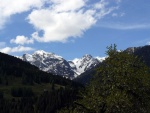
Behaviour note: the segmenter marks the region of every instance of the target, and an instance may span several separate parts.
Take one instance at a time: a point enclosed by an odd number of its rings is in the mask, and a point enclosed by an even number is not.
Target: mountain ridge
[[[63,57],[50,52],[46,52],[43,50],[39,50],[37,51],[36,51],[32,54],[22,54],[24,55],[20,58],[24,61],[26,61],[33,65],[34,65],[40,69],[41,70],[46,72],[56,74],[54,75],[59,75],[63,76],[67,78],[73,79],[80,75],[86,71],[89,70],[97,65],[102,62],[105,58],[106,57],[99,57],[95,58],[88,54],[86,54],[82,57],[80,58],[76,58],[72,60],[66,61]]]

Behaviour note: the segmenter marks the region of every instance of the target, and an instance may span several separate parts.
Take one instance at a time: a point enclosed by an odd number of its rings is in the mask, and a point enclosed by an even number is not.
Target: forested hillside
[[[25,84],[41,83],[39,82],[44,83],[55,82],[55,83],[64,85],[70,83],[71,83],[71,81],[63,78],[63,77],[58,76],[54,76],[54,75],[49,73],[49,74],[39,70],[38,68],[30,64],[12,56],[10,56],[6,54],[0,53],[0,75],[1,75],[0,79],[2,79],[1,82],[5,83],[7,80],[8,84],[14,81],[14,80],[9,79],[8,81],[7,78],[12,78],[12,77],[16,78],[18,77],[22,78],[22,82]]]
[[[55,113],[55,112],[63,107],[71,105],[76,98],[77,92],[80,85],[68,79],[66,79],[60,76],[52,75],[52,74],[41,71],[36,67],[30,64],[12,56],[10,56],[6,54],[0,53],[0,113]]]

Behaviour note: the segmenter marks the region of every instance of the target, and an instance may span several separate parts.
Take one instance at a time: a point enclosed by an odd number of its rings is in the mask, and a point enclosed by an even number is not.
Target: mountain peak
[[[44,54],[48,54],[48,53],[49,52],[45,52],[44,50],[38,50],[33,53],[35,54],[39,54],[43,55]],[[53,53],[49,53],[50,54],[51,54]]]
[[[91,56],[93,55],[87,54],[86,54],[81,58],[83,61],[84,62],[89,61],[95,59]]]
[[[35,51],[32,55],[36,55],[37,57],[37,55],[41,57],[54,58],[56,58],[60,60],[64,58],[61,56],[59,56],[54,53],[50,52],[46,52],[43,50],[39,50]]]
[[[94,67],[100,63],[101,62],[97,61],[99,60],[93,57],[91,57],[93,56],[89,54],[85,54],[82,58],[78,59],[80,58],[76,58],[73,60],[71,61],[74,63],[74,66],[71,62],[70,64],[72,65],[73,69],[75,64],[76,67],[75,73],[76,72],[79,76],[82,72],[83,73],[88,70]]]
[[[82,57],[84,58],[85,57],[92,58],[92,55],[88,54],[86,54]]]
[[[29,55],[31,54],[24,54],[23,56],[23,60],[28,62],[31,63],[31,64],[36,66],[40,68],[39,69],[44,71],[47,72],[52,73],[56,75],[61,75],[66,77],[73,78],[74,72],[72,71],[70,66],[68,62],[60,56],[57,55],[53,53],[42,51],[44,50],[37,50],[39,51],[35,51],[33,54]]]

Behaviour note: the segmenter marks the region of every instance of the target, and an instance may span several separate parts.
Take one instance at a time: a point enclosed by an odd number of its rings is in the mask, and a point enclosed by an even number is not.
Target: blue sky
[[[148,45],[150,44],[150,0],[29,0],[31,1],[23,0],[1,0],[0,9],[0,51],[11,55],[20,56],[25,53],[32,53],[37,50],[43,50],[48,52],[52,52],[61,56],[68,60],[81,57],[85,54],[90,54],[95,57],[98,56],[102,57],[105,56],[106,47],[112,44],[116,43],[119,50],[123,50],[129,47],[134,47]]]

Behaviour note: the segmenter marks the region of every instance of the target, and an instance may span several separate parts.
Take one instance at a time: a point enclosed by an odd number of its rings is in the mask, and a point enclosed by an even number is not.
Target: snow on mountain
[[[87,54],[85,55],[81,58],[75,58],[74,60],[70,61],[65,60],[64,58],[53,53],[46,52],[42,50],[37,50],[39,51],[36,51],[32,54],[24,54],[22,57],[23,60],[28,62],[32,64],[33,65],[37,66],[40,70],[42,70],[46,72],[52,73],[56,75],[61,75],[66,77],[72,79],[78,76],[88,70],[95,67],[97,65],[104,60],[105,60],[105,57],[97,57],[95,58],[90,55]]]
[[[102,62],[108,57],[102,57],[96,56],[98,57],[94,57],[97,59],[101,62]]]
[[[60,56],[56,55],[53,53],[49,53],[42,50],[38,50],[40,51],[35,51],[32,55],[28,54],[24,54],[23,56],[23,60],[28,62],[31,63],[31,64],[36,66],[40,68],[39,69],[47,72],[52,73],[56,75],[61,75],[66,77],[73,78],[74,76],[74,71],[72,71],[71,67],[67,61]]]
[[[94,67],[100,63],[98,60],[99,59],[94,58],[90,55],[87,54],[85,55],[80,59],[77,59],[77,58],[73,60],[72,61],[76,67],[76,70],[73,70],[79,75],[90,69]]]
[[[33,56],[29,54],[24,54],[22,58],[24,60],[32,63],[34,60]]]

